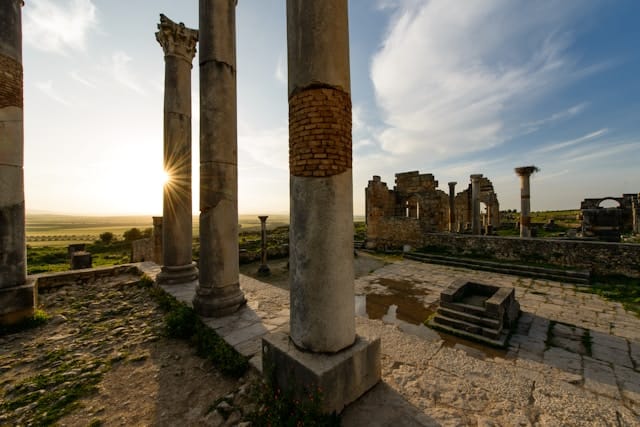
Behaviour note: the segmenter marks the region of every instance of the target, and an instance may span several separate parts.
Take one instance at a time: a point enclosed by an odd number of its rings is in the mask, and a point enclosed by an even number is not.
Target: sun
[[[166,171],[165,172],[164,170],[159,173],[158,181],[159,179],[159,184],[161,184],[163,186],[169,182],[171,177],[170,178],[170,174]]]

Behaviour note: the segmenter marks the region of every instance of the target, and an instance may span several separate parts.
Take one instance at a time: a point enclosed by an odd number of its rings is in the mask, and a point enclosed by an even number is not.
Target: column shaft
[[[472,234],[477,235],[481,234],[480,202],[479,195],[480,197],[480,180],[483,176],[480,174],[471,175],[472,187],[472,215],[471,222]]]
[[[267,264],[267,234],[266,221],[269,216],[259,216],[261,223],[261,264],[259,268],[258,273],[265,275],[267,275],[271,272]]]
[[[197,270],[192,260],[192,193],[191,170],[191,69],[198,35],[197,31],[187,28],[182,24],[177,24],[161,14],[161,22],[158,26],[159,31],[155,36],[165,52],[164,134],[164,167],[169,178],[163,189],[163,263],[162,272],[157,276],[160,283],[183,283],[197,279]]]
[[[520,237],[531,237],[530,222],[530,176],[539,170],[536,166],[525,166],[516,168],[515,169],[516,174],[520,177],[521,191],[521,202],[520,225]]]
[[[318,352],[336,352],[352,344],[355,339],[354,301],[351,109],[348,36],[348,13],[346,0],[328,0],[320,2],[305,0],[287,0],[290,177],[290,266],[291,338],[298,347]]]
[[[16,322],[33,314],[35,297],[32,284],[27,284],[26,269],[26,257],[23,153],[24,149],[23,116],[23,76],[22,59],[21,0],[5,0],[0,7],[0,230],[0,324]]]
[[[236,0],[199,0],[200,36],[200,250],[200,272],[199,283],[193,303],[197,313],[206,316],[222,316],[236,311],[245,301],[239,285],[238,209],[236,76],[236,47],[235,16]]]
[[[449,232],[455,232],[455,190],[456,182],[448,182],[449,188]]]

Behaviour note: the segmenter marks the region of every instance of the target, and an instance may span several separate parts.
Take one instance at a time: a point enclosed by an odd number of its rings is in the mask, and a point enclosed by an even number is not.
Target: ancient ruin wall
[[[422,245],[445,247],[451,251],[462,255],[483,254],[501,260],[508,260],[530,262],[543,262],[571,268],[589,269],[596,274],[621,274],[632,277],[640,277],[640,245],[587,241],[540,239],[525,239],[514,237],[481,236],[432,233],[423,236]]]

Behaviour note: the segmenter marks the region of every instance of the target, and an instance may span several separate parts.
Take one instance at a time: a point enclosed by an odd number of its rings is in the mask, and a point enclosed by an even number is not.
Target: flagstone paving
[[[640,425],[640,320],[618,303],[581,291],[576,285],[545,280],[526,278],[404,260],[392,263],[356,280],[357,329],[360,335],[382,337],[382,382],[343,412],[343,420],[345,425],[456,425],[498,426],[503,425]],[[415,310],[422,308],[425,314],[435,309],[440,292],[456,277],[514,288],[523,313],[506,350],[496,350],[433,331],[415,322]],[[247,306],[234,315],[219,319],[204,320],[242,353],[250,357],[253,366],[261,370],[260,340],[263,335],[273,330],[288,330],[289,300],[288,291],[241,275],[241,286],[248,301]],[[190,304],[196,283],[186,287],[164,287],[168,291]],[[142,270],[153,276],[156,266],[143,263]]]

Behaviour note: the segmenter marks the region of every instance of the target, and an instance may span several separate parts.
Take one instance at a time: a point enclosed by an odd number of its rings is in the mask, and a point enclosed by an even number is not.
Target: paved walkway
[[[640,425],[640,319],[624,310],[621,304],[607,301],[595,295],[581,292],[576,285],[400,260],[356,280],[357,329],[360,335],[382,337],[382,382],[343,412],[344,425],[414,426],[459,425],[497,426],[518,425],[564,426],[569,425]],[[435,332],[416,323],[434,309],[441,290],[453,280],[460,277],[515,288],[523,313],[507,351],[498,351]],[[252,365],[261,370],[260,339],[266,332],[288,328],[289,296],[287,291],[241,275],[240,283],[249,304],[234,315],[219,319],[203,319],[240,352],[250,357]],[[196,283],[186,286],[166,286],[166,290],[181,300],[190,303]],[[160,269],[153,264],[143,263],[142,270],[153,277]]]

